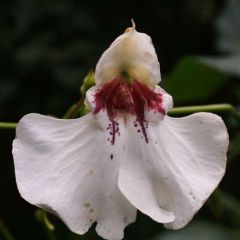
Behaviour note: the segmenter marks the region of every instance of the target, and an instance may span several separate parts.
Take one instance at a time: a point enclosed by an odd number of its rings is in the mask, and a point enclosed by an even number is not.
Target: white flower
[[[22,197],[32,204],[49,211],[60,217],[73,232],[83,235],[97,221],[96,232],[105,239],[118,240],[123,238],[123,230],[129,224],[135,221],[137,209],[168,228],[177,229],[186,225],[203,204],[219,183],[225,172],[228,137],[226,128],[221,118],[214,114],[208,113],[198,113],[182,118],[173,118],[166,116],[166,112],[172,107],[172,98],[162,89],[156,85],[160,80],[160,69],[158,60],[150,38],[147,34],[137,32],[134,27],[128,29],[123,35],[119,36],[103,54],[96,67],[96,85],[87,92],[86,102],[90,107],[92,112],[78,119],[64,120],[37,114],[28,114],[21,119],[17,128],[17,135],[13,145],[13,152],[17,185]]]

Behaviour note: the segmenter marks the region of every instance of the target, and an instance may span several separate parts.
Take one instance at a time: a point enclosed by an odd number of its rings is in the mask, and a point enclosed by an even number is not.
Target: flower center
[[[123,75],[119,77],[110,81],[103,85],[100,89],[96,91],[95,96],[95,106],[94,112],[95,114],[102,110],[106,109],[110,122],[107,129],[111,136],[111,144],[114,144],[116,136],[116,134],[120,134],[117,119],[127,114],[131,114],[136,116],[136,120],[134,122],[134,127],[138,128],[137,131],[142,133],[146,143],[148,143],[147,130],[148,122],[145,118],[145,111],[149,111],[152,110],[156,113],[157,112],[164,114],[165,112],[162,106],[162,93],[156,92],[147,85],[142,82],[135,80],[136,79],[131,80],[127,79]]]

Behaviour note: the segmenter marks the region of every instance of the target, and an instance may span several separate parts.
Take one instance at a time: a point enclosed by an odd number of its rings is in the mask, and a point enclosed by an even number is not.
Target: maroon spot
[[[113,154],[111,154],[110,157],[111,161],[113,158]]]
[[[95,102],[96,106],[94,112],[95,114],[102,110],[106,109],[110,122],[107,129],[111,137],[111,142],[112,146],[115,142],[116,134],[120,135],[119,130],[119,125],[118,120],[122,113],[128,113],[132,114],[136,116],[136,120],[134,124],[134,128],[140,125],[141,132],[142,132],[146,142],[148,143],[148,139],[146,131],[148,127],[148,123],[145,119],[145,109],[152,110],[156,112],[160,112],[164,114],[164,110],[162,106],[162,94],[154,92],[149,86],[139,81],[135,80],[130,83],[126,82],[123,77],[119,77],[103,85],[102,88],[95,93]]]

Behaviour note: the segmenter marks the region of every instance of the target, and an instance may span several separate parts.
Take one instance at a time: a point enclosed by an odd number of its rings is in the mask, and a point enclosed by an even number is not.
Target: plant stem
[[[6,240],[14,240],[14,238],[5,225],[1,219],[0,220],[0,233],[3,239]]]
[[[240,120],[240,113],[230,104],[213,104],[211,105],[207,105],[191,106],[179,107],[175,107],[170,110],[169,110],[168,114],[172,116],[176,116],[181,115],[190,114],[198,112],[215,112],[224,113],[224,112],[232,114],[239,122]],[[77,116],[78,111],[80,107],[84,102],[84,98],[81,98],[79,102],[73,105],[64,116],[63,118],[73,118]],[[17,125],[17,123],[4,122],[0,122],[0,129],[15,129]]]
[[[69,110],[64,114],[63,119],[67,119],[76,117],[78,113],[79,109],[84,102],[85,97],[82,97],[78,102],[71,106]]]
[[[36,218],[42,226],[42,227],[45,232],[46,236],[48,240],[57,240],[57,238],[55,234],[55,228],[53,224],[49,221],[47,214],[44,210],[40,209],[37,209],[35,213],[35,216]]]
[[[230,104],[213,104],[211,105],[206,105],[194,106],[178,107],[172,108],[168,113],[168,114],[173,116],[180,115],[189,114],[199,112],[226,112],[232,114],[237,118],[239,119],[240,118],[239,114],[234,107]]]
[[[17,125],[17,123],[4,122],[0,122],[0,129],[15,129]]]

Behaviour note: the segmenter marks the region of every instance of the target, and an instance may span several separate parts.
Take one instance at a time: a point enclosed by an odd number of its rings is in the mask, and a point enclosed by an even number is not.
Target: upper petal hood
[[[131,77],[135,79],[140,80],[149,84],[154,85],[160,82],[161,78],[160,73],[160,67],[157,56],[150,37],[146,34],[137,32],[134,28],[129,28],[126,32],[118,37],[102,55],[97,64],[95,74],[96,72],[96,84],[102,84],[112,80],[118,77],[123,73],[128,73]]]

